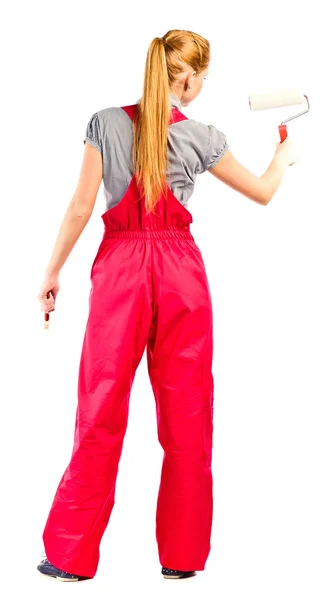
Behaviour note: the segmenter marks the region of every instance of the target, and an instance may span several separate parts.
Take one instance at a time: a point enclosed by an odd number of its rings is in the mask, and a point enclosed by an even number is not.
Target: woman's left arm
[[[61,224],[51,257],[45,272],[45,278],[58,277],[60,271],[90,218],[95,204],[97,195],[102,178],[102,155],[98,150],[88,143],[86,143],[78,183],[72,199],[69,204]]]

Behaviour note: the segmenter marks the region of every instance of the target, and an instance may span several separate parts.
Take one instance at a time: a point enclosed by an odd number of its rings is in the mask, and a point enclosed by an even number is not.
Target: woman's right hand
[[[291,138],[287,137],[282,143],[279,141],[276,145],[275,157],[282,161],[286,166],[291,166],[297,161],[299,157],[299,153],[295,143]]]

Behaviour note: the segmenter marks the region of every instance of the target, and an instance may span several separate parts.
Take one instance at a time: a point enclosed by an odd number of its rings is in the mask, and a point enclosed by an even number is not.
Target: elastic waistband
[[[104,233],[104,238],[139,238],[146,239],[153,238],[158,239],[175,238],[179,238],[190,239],[194,240],[192,233],[188,230],[183,230],[179,228],[168,228],[166,229],[157,229],[123,230],[110,230],[106,229]]]

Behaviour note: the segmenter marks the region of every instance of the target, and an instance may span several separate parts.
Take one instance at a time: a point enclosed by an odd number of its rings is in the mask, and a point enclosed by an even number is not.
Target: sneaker
[[[80,576],[72,574],[57,568],[49,562],[49,561],[46,557],[37,565],[37,570],[44,575],[50,576],[55,578],[61,581],[77,581],[81,580],[90,579],[90,577]]]
[[[165,579],[166,578],[176,579],[190,577],[196,575],[196,571],[189,571],[175,570],[169,569],[163,566],[161,572]]]

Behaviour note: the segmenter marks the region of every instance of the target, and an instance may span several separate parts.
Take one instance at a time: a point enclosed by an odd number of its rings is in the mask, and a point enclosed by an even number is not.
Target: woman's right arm
[[[235,190],[252,200],[263,205],[267,205],[273,197],[279,186],[288,167],[292,165],[298,159],[298,154],[293,141],[288,136],[283,143],[277,142],[275,155],[268,168],[262,176],[258,177],[237,161],[229,149],[215,166],[207,171]]]

